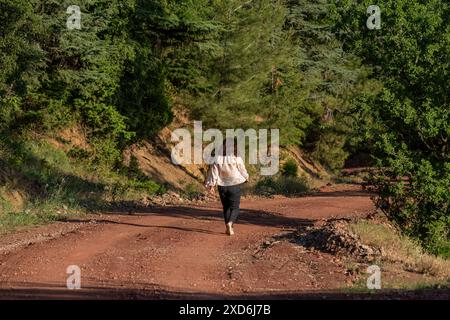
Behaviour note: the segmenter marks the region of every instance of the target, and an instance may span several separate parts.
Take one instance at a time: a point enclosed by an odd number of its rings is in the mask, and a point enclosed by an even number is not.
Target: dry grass
[[[394,229],[388,225],[382,224],[378,224],[374,222],[366,220],[360,220],[349,225],[351,231],[360,237],[361,241],[366,244],[375,247],[380,248],[382,253],[382,260],[386,262],[396,263],[400,263],[403,267],[405,271],[410,271],[448,279],[450,278],[450,261],[443,258],[434,256],[427,253],[416,243],[410,239],[401,235]]]

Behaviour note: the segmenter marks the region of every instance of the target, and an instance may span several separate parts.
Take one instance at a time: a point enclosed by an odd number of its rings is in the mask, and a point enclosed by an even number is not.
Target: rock
[[[382,253],[379,249],[371,247],[362,243],[359,237],[349,231],[347,227],[347,221],[343,220],[330,220],[319,227],[309,227],[297,233],[297,241],[305,247],[311,250],[318,250],[340,255],[350,255],[362,261],[372,261]]]

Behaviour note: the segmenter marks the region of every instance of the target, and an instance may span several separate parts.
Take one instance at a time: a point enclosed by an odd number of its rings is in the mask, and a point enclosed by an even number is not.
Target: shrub
[[[283,165],[281,169],[281,172],[283,176],[288,177],[297,177],[298,171],[298,167],[296,162],[292,159],[288,159]]]
[[[144,181],[134,180],[132,180],[130,184],[134,189],[145,191],[147,194],[152,195],[159,195],[165,193],[166,191],[165,187],[162,186],[158,184],[151,180],[148,179]]]
[[[309,191],[309,186],[307,180],[303,177],[293,177],[281,176],[276,178],[272,177],[266,177],[256,183],[255,188],[255,193],[261,195],[265,195],[267,196],[279,194],[280,195],[296,195],[303,194]]]
[[[199,189],[197,185],[193,183],[188,183],[190,184],[187,184],[184,191],[184,195],[189,199],[191,200],[197,198],[204,193]]]
[[[373,141],[378,166],[382,169],[382,175],[376,177],[372,181],[379,193],[378,205],[405,233],[419,240],[432,253],[444,253],[449,251],[450,215],[450,151],[449,147],[450,123],[449,93],[450,79],[450,43],[448,18],[450,14],[450,3],[445,0],[422,1],[418,0],[382,0],[384,24],[389,27],[377,32],[359,27],[361,19],[366,17],[367,6],[371,1],[365,0],[356,5],[353,0],[340,1],[339,9],[340,17],[336,27],[341,26],[341,34],[345,43],[344,49],[351,50],[362,58],[376,70],[376,78],[382,86],[379,93],[362,106],[361,110],[371,116],[370,125],[365,128],[366,142]]]
[[[73,159],[79,160],[83,160],[88,159],[91,155],[89,151],[79,147],[75,146],[76,147],[72,147],[67,153],[67,156]]]

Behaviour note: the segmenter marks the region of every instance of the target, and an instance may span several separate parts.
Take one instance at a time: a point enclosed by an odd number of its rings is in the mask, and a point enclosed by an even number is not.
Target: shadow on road
[[[315,192],[311,193],[304,197],[367,197],[374,196],[377,194],[372,192],[364,190],[360,190],[356,191],[340,191],[320,192]]]
[[[425,299],[446,300],[450,300],[450,289],[425,289],[417,291],[406,291],[386,290],[374,292],[358,292],[328,291],[319,292],[319,291],[310,292],[306,291],[288,292],[260,292],[239,294],[211,293],[181,291],[176,289],[164,290],[152,288],[140,289],[112,287],[86,287],[79,290],[70,290],[64,287],[54,285],[39,283],[26,283],[27,287],[14,288],[14,284],[11,284],[12,288],[0,288],[0,299],[5,300],[25,299],[34,300],[52,299],[63,300],[122,300],[126,299],[137,300],[251,300],[380,300],[393,299],[408,300]]]
[[[106,215],[145,216],[150,216],[175,217],[185,219],[194,219],[214,221],[223,221],[222,210],[219,208],[190,207],[184,206],[166,206],[168,207],[148,208],[140,208],[138,212],[132,214],[118,210],[113,212],[107,212]],[[241,213],[238,222],[240,224],[248,224],[273,227],[295,227],[315,224],[316,219],[310,219],[284,216],[280,214],[267,211],[248,209],[241,209]],[[121,221],[115,221],[108,219],[97,219],[96,223],[119,224],[139,227],[170,228],[177,229],[183,231],[190,231],[214,234],[216,233],[208,230],[187,228],[182,227],[139,224]],[[79,223],[85,220],[66,218],[63,222]]]

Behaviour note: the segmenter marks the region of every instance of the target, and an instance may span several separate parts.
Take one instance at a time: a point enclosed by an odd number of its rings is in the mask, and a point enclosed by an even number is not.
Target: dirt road
[[[0,240],[0,298],[157,298],[284,297],[293,297],[347,287],[349,280],[345,267],[335,256],[315,251],[311,252],[289,241],[277,241],[277,236],[302,225],[312,224],[324,218],[364,215],[374,209],[369,194],[361,191],[348,190],[335,192],[323,192],[310,196],[298,198],[250,199],[243,200],[239,223],[235,227],[236,235],[232,237],[226,236],[219,202],[195,207],[173,207],[151,208],[134,213],[112,212],[94,216],[90,221],[70,220],[5,237]],[[70,290],[66,289],[67,269],[72,264],[81,268],[81,290]],[[54,230],[76,226],[65,233],[53,236]],[[39,241],[26,242],[27,237],[39,235]],[[26,243],[23,245],[14,247],[14,243]]]

